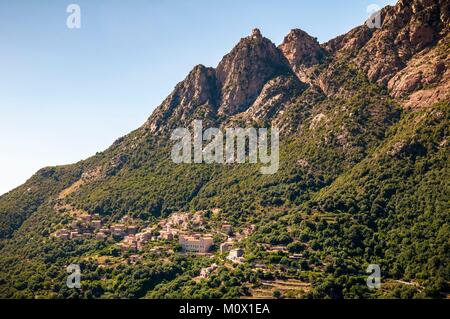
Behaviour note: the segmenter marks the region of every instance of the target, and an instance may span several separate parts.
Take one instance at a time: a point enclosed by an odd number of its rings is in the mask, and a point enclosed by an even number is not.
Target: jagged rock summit
[[[312,37],[304,31],[299,29],[293,29],[284,39],[283,43],[279,47],[283,54],[287,59],[294,72],[302,82],[311,82],[310,78],[313,70],[314,70],[313,66],[317,65],[323,62],[325,55],[324,51],[321,47],[316,38]]]
[[[215,69],[197,65],[155,111],[144,126],[153,133],[173,129],[175,125],[187,125],[195,118],[199,117],[211,124],[218,125],[232,122],[238,119],[248,123],[254,120],[271,121],[287,109],[291,101],[301,94],[308,86],[330,97],[347,97],[352,94],[348,82],[340,83],[336,73],[339,65],[346,64],[356,65],[369,80],[387,88],[392,96],[400,101],[406,108],[419,108],[442,100],[448,97],[449,68],[448,49],[449,38],[448,33],[448,2],[440,0],[416,0],[412,1],[399,1],[396,6],[384,8],[381,12],[382,24],[380,29],[371,29],[365,24],[355,28],[346,34],[321,44],[312,36],[300,29],[292,29],[278,47],[271,41],[263,36],[259,28],[254,28],[249,36],[242,38],[230,52],[224,56]]]
[[[262,37],[261,31],[257,28],[254,28],[252,31],[252,35],[251,35],[253,39],[261,39]]]

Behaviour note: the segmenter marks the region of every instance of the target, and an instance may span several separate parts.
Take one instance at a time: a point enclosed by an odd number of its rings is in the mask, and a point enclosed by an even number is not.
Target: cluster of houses
[[[206,224],[202,212],[198,212],[194,214],[181,212],[173,214],[164,220],[160,221],[159,226],[164,229],[158,232],[161,239],[170,240],[174,240],[177,235],[178,237],[178,241],[183,251],[188,252],[201,253],[205,253],[209,252],[214,244],[213,236],[209,234],[200,234],[196,233],[192,234],[188,231],[194,227],[201,227]]]
[[[100,238],[103,230],[102,226],[102,222],[99,215],[83,215],[76,218],[70,225],[70,229],[66,229],[66,228],[59,230],[55,233],[55,237],[63,239],[71,239],[96,236],[98,235]]]
[[[109,227],[103,227],[101,217],[96,214],[94,215],[83,215],[78,217],[70,224],[69,229],[64,228],[57,231],[54,235],[55,237],[63,239],[72,239],[85,237],[90,238],[94,237],[99,240],[103,240],[110,237],[117,238],[121,238],[131,234],[136,234],[138,230],[138,227],[134,225],[129,225],[130,220],[128,216],[125,216],[120,223],[114,224]]]
[[[228,251],[228,254],[227,259],[233,262],[234,263],[240,263],[243,261],[244,257],[243,258],[244,253],[243,249],[239,248],[235,248]],[[218,265],[214,263],[211,266],[201,269],[200,276],[202,278],[208,278],[212,272],[218,268]],[[226,244],[228,242],[221,244],[221,248]]]
[[[243,256],[244,252],[243,249],[239,248],[232,248],[235,246],[235,242],[232,239],[228,238],[225,242],[220,245],[219,252],[222,254],[227,254],[227,259],[235,263],[239,263],[243,261]]]
[[[227,250],[228,254],[227,259],[233,262],[234,263],[240,263],[243,261],[244,257],[243,258],[244,253],[243,249],[239,248],[235,248],[228,251]],[[211,266],[201,269],[200,276],[202,278],[208,278],[212,272],[218,268],[218,265],[214,263]],[[221,244],[221,249],[226,243],[228,242]]]
[[[202,278],[208,278],[211,273],[216,269],[218,268],[218,265],[214,263],[210,266],[206,268],[201,269],[200,276]]]
[[[126,234],[123,239],[120,243],[117,244],[122,252],[132,252],[141,251],[144,247],[144,245],[148,243],[150,240],[155,239],[155,236],[153,236],[153,229],[145,228],[142,232],[136,233],[135,232]]]
[[[214,245],[214,240],[212,234],[189,233],[189,229],[193,227],[201,227],[206,224],[202,212],[198,212],[194,214],[184,213],[173,213],[168,219],[160,221],[159,226],[166,229],[160,231],[160,239],[173,240],[178,236],[178,241],[181,247],[184,252],[203,253],[208,253]],[[231,240],[226,240],[228,241],[220,245],[220,253],[230,253],[234,244]],[[231,224],[226,223],[221,225],[220,231],[226,235],[230,235],[234,232]],[[238,260],[234,258],[233,260]]]
[[[192,213],[178,212],[179,213],[174,213],[170,215],[167,219],[161,220],[158,225],[162,228],[167,228],[167,227],[179,230],[183,230],[185,231],[194,227],[200,227],[206,224],[202,212],[197,212],[193,214]]]
[[[124,216],[119,222],[106,227],[102,226],[102,221],[99,215],[90,215],[86,214],[78,217],[72,222],[68,228],[58,230],[53,236],[63,239],[90,238],[94,238],[98,240],[115,240],[122,253],[136,253],[143,250],[144,246],[150,241],[164,240],[167,241],[173,241],[177,240],[183,252],[200,253],[209,253],[214,245],[214,240],[212,234],[197,233],[190,232],[194,229],[201,232],[201,228],[206,224],[203,214],[199,212],[193,214],[180,212],[176,213],[161,221],[156,226],[140,229],[129,216]],[[234,262],[239,262],[242,258],[243,253],[242,249],[233,249],[234,243],[231,239],[229,239],[220,245],[220,253],[228,254],[228,259]],[[220,226],[220,233],[230,236],[233,232],[232,225],[225,223]],[[135,263],[138,255],[133,255],[133,261]],[[209,269],[208,273],[213,270]]]

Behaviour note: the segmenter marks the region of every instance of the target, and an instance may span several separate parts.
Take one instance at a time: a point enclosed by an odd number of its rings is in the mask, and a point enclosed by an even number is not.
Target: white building
[[[180,235],[179,238],[179,242],[182,247],[184,251],[192,252],[205,253],[209,251],[214,244],[214,240],[213,240],[212,236],[208,235],[204,236],[198,235]]]
[[[231,250],[227,258],[232,261],[240,261],[241,257],[243,257],[244,252],[243,251],[241,248],[239,248]]]

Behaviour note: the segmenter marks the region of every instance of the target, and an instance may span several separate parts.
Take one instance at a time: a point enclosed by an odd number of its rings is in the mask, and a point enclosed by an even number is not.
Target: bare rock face
[[[302,82],[311,83],[315,67],[312,67],[321,64],[325,55],[324,51],[321,47],[316,38],[312,37],[305,32],[299,29],[294,29],[286,36],[283,42],[279,47],[283,54],[289,62],[294,72]]]
[[[450,2],[443,0],[401,0],[394,6],[389,6],[381,10],[381,29],[370,28],[366,25],[359,26],[346,34],[329,41],[321,46],[327,53],[333,56],[333,61],[341,60],[352,63],[362,70],[369,80],[383,86],[387,86],[392,97],[399,99],[405,108],[420,108],[442,100],[448,97],[448,69],[449,63],[447,58],[450,54],[448,34],[450,24],[449,11]],[[324,93],[331,96],[340,93],[335,89],[340,86],[334,84],[333,63],[326,70],[319,75],[317,83]]]
[[[216,86],[214,85],[215,79],[215,73],[214,69],[205,67],[201,65],[195,67],[181,84],[177,86],[174,97],[182,108],[190,108],[207,103],[214,104]]]
[[[263,88],[261,93],[250,108],[247,111],[250,118],[258,120],[267,120],[273,117],[290,103],[291,99],[301,93],[306,87],[306,86],[295,78],[295,76],[279,76],[269,81]]]
[[[449,99],[450,83],[450,36],[448,33],[448,20],[449,9],[448,2],[444,5],[441,1],[426,0],[414,2],[411,7],[413,14],[409,31],[410,40],[414,50],[422,49],[421,51],[413,55],[402,70],[397,73],[386,83],[392,97],[397,98],[404,107],[408,109],[415,109],[425,107],[441,101]],[[437,37],[442,37],[431,47],[422,48],[425,44],[434,43]],[[440,30],[439,34],[435,33]],[[427,21],[434,21],[429,23]]]
[[[450,71],[450,35],[443,39],[434,47],[430,49],[426,49],[412,58],[408,63],[406,67],[396,74],[387,84],[389,90],[394,98],[406,99],[412,94],[421,90],[433,90],[436,94],[440,91],[444,92],[445,87],[449,85]],[[437,100],[433,99],[429,101],[432,104],[441,100],[437,95]],[[441,94],[441,98],[445,98],[445,94]]]
[[[423,50],[412,57],[404,68],[388,81],[387,86],[392,97],[398,99],[403,106],[408,109],[415,109],[432,105],[438,102],[450,99],[450,36],[448,33],[434,46]]]
[[[221,88],[219,115],[233,115],[237,113],[245,111],[254,101],[258,96],[266,82],[277,76],[290,72],[288,63],[282,54],[271,41],[263,37],[258,29],[254,29],[251,36],[242,39],[233,49],[230,53],[225,56],[216,69],[218,84]]]
[[[300,94],[308,87],[305,84],[300,82],[295,75],[284,75],[276,77],[268,81],[264,86],[260,94],[250,107],[245,111],[229,118],[229,120],[224,123],[224,126],[233,126],[233,123],[238,123],[244,125],[250,125],[255,122],[261,123],[266,122],[270,122],[278,116],[283,114],[284,110],[290,106],[292,99]]]
[[[252,38],[256,40],[262,38],[262,36],[261,31],[257,28],[256,28],[252,30]]]
[[[443,4],[441,0],[421,0],[405,1],[403,0],[398,2],[395,7],[388,7],[381,12],[382,16],[382,28],[374,31],[372,36],[356,56],[355,61],[366,73],[370,80],[375,81],[381,84],[387,84],[390,79],[400,70],[405,67],[411,57],[422,50],[436,43],[440,36],[449,26],[445,23],[448,19],[448,5]]]
[[[372,35],[373,31],[365,26],[359,26],[354,28],[347,33],[330,40],[320,46],[327,52],[339,56],[347,53],[351,53],[356,52],[364,46],[368,42]]]
[[[216,69],[205,67],[201,65],[195,67],[190,73],[185,80],[178,84],[175,89],[155,111],[143,127],[153,133],[161,133],[182,125],[185,127],[189,126],[193,119],[201,119],[212,124],[217,124],[216,120],[226,122],[234,115],[244,112],[252,106],[269,82],[275,86],[286,87],[278,81],[270,82],[272,80],[285,75],[293,76],[288,62],[278,48],[270,41],[262,36],[258,29],[254,29],[250,36],[242,39],[229,54],[225,56]],[[300,85],[300,81],[291,79],[289,89],[282,94],[288,95],[297,90]],[[259,100],[265,100],[262,96]]]
[[[355,64],[363,70],[369,79],[382,85],[386,85],[395,74],[404,68],[412,57],[424,49],[433,45],[444,35],[448,33],[449,23],[449,3],[445,0],[400,0],[394,7],[389,6],[381,10],[381,29],[370,28],[365,25],[355,28],[346,34],[329,41],[322,46],[326,51],[338,57],[348,56],[352,58]]]
[[[202,65],[198,65],[190,72],[186,79],[178,84],[175,89],[155,111],[145,125],[153,133],[160,132],[162,126],[172,128],[176,125],[189,124],[191,120],[197,113],[202,112],[202,118],[209,117],[204,114],[213,116],[217,105],[218,91],[216,84],[215,70],[212,68],[208,68]]]
[[[244,38],[226,55],[215,69],[200,65],[195,67],[155,111],[143,128],[155,134],[165,132],[180,126],[188,127],[195,118],[217,126],[226,125],[261,123],[271,123],[281,127],[295,128],[304,119],[301,115],[296,118],[292,127],[287,124],[292,118],[293,110],[306,110],[320,98],[351,99],[355,92],[353,80],[370,82],[387,87],[391,96],[406,108],[418,109],[449,98],[450,80],[450,47],[448,33],[450,23],[449,0],[401,0],[394,6],[388,6],[381,11],[381,29],[371,28],[364,24],[351,30],[346,34],[320,45],[315,38],[298,29],[292,30],[278,48],[262,35],[259,29],[253,29],[250,35]],[[303,96],[306,89],[314,93]],[[302,96],[296,103],[291,102]]]

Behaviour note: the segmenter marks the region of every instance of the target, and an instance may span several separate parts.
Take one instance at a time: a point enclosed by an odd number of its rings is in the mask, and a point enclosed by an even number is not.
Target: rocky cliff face
[[[416,0],[412,1],[399,1],[396,6],[384,8],[381,12],[381,29],[370,29],[365,25],[355,28],[348,33],[331,40],[321,46],[333,56],[333,60],[342,60],[356,65],[365,73],[369,80],[387,87],[392,97],[397,98],[405,108],[420,108],[448,98],[447,91],[448,76],[447,72],[449,65],[448,57],[449,5],[448,1],[438,0]],[[332,69],[328,68],[320,79],[319,84],[327,94],[333,94],[332,86],[328,80],[332,75]]]
[[[215,69],[198,66],[193,69],[184,81],[178,84],[173,92],[152,115],[145,125],[152,133],[159,133],[162,129],[161,125],[172,127],[172,123],[177,125],[186,124],[197,115],[201,118],[213,122],[217,117],[227,121],[227,116],[232,116],[247,111],[257,99],[264,87],[272,80],[281,78],[292,73],[288,62],[279,49],[269,40],[263,37],[258,29],[254,29],[251,35],[242,39],[233,49],[230,53],[226,55]],[[295,81],[295,85],[299,85],[299,81]],[[257,104],[261,104],[260,100]]]
[[[280,75],[289,73],[290,71],[288,63],[283,55],[271,41],[263,37],[258,29],[254,29],[250,37],[243,38],[233,50],[225,56],[218,66],[216,72],[218,82],[221,88],[219,114],[230,115],[245,111],[256,99],[264,86],[268,81]]]
[[[300,82],[296,76],[292,74],[288,75],[280,75],[268,81],[264,86],[256,99],[247,110],[230,117],[224,122],[222,126],[234,126],[237,124],[243,126],[249,126],[256,123],[260,125],[264,123],[272,123],[272,125],[277,126],[273,121],[284,113],[284,111],[292,105],[294,99],[302,93],[308,86],[304,83]]]
[[[448,4],[438,0],[428,0],[424,1],[401,1],[394,7],[389,7],[383,10],[382,28],[373,32],[372,36],[357,54],[355,61],[366,73],[370,80],[376,81],[382,84],[386,84],[398,71],[402,69],[413,55],[434,44],[440,37],[441,32],[445,29],[448,17],[448,12],[444,13],[448,8]]]
[[[439,41],[435,47],[428,48],[417,54],[408,61],[405,67],[392,77],[387,84],[389,90],[392,97],[396,98],[406,109],[417,109],[422,107],[429,106],[441,101],[450,100],[450,82],[450,56],[449,54],[450,38],[448,35]]]
[[[314,83],[312,78],[317,65],[323,63],[325,56],[325,52],[321,47],[316,38],[312,37],[305,32],[299,29],[294,29],[286,36],[283,42],[279,47],[289,62],[292,69],[297,76],[302,82],[309,83]]]
[[[341,55],[347,54],[353,57],[353,61],[366,73],[369,79],[384,85],[399,71],[405,67],[407,63],[414,55],[436,43],[444,34],[448,33],[449,21],[449,3],[444,0],[416,0],[412,1],[399,1],[396,6],[384,8],[381,12],[381,19],[382,25],[380,29],[370,29],[366,26],[358,27],[346,35],[330,41],[324,46],[336,54]]]
[[[417,109],[448,98],[449,42],[448,38],[449,22],[449,3],[444,0],[423,0],[405,1],[401,0],[396,6],[384,8],[381,12],[381,28],[377,29],[362,25],[345,34],[320,45],[315,38],[298,29],[292,30],[278,47],[262,35],[259,29],[254,29],[250,36],[241,39],[231,52],[225,56],[216,68],[195,67],[183,82],[177,85],[174,91],[153,114],[144,127],[157,134],[163,128],[171,128],[175,125],[187,125],[196,117],[215,125],[233,125],[233,122],[244,123],[271,121],[279,122],[282,115],[307,87],[314,87],[329,97],[348,98],[354,89],[346,78],[341,76],[342,65],[354,66],[366,75],[368,80],[388,89],[391,95],[407,108]]]
[[[216,110],[219,91],[217,87],[216,74],[214,68],[207,68],[202,65],[198,65],[190,72],[186,79],[177,85],[175,89],[155,111],[145,125],[145,128],[149,129],[152,134],[165,132],[178,126],[188,125],[191,119],[196,116],[200,116],[206,119],[213,118]]]

